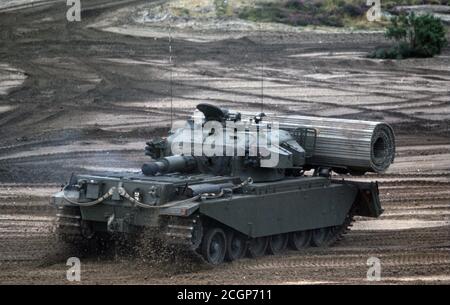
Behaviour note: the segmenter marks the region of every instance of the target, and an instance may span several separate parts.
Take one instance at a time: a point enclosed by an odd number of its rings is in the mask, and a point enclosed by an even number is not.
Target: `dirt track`
[[[246,259],[212,269],[203,266],[183,267],[181,262],[175,266],[119,256],[101,260],[90,258],[83,260],[82,283],[244,283],[366,283],[367,259],[373,255],[381,259],[383,283],[450,283],[450,52],[447,48],[441,56],[431,59],[392,61],[371,60],[364,58],[364,53],[385,42],[381,33],[282,32],[264,28],[262,32],[240,30],[200,31],[177,28],[174,32],[173,102],[175,118],[183,118],[199,102],[206,101],[224,106],[261,110],[261,58],[264,62],[264,111],[269,112],[286,112],[365,119],[385,120],[393,125],[398,137],[398,153],[395,163],[385,176],[370,175],[364,178],[380,180],[381,197],[385,213],[377,220],[359,219],[343,241],[331,249],[317,249],[254,260]],[[65,283],[66,262],[52,257],[60,251],[51,234],[52,210],[47,206],[48,198],[73,171],[138,170],[145,157],[142,152],[145,140],[167,129],[170,118],[170,69],[168,63],[168,39],[163,36],[165,28],[134,23],[122,25],[130,10],[119,5],[105,8],[100,1],[84,1],[82,23],[65,22],[65,5],[56,4],[0,13],[1,42],[0,51],[0,283]],[[114,33],[117,28],[126,28],[126,35]]]

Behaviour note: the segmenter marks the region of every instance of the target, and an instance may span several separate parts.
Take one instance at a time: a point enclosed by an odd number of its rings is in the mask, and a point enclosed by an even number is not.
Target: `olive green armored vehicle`
[[[394,160],[395,148],[393,128],[384,123],[366,121],[232,111],[207,104],[199,104],[191,117],[180,126],[172,128],[167,137],[154,139],[147,143],[145,153],[151,158],[138,173],[110,173],[91,175],[73,175],[67,185],[52,197],[52,203],[57,209],[57,231],[63,240],[75,243],[117,233],[130,238],[145,230],[152,232],[152,237],[164,241],[168,246],[175,245],[199,254],[207,262],[214,265],[238,259],[244,256],[257,257],[267,254],[275,255],[288,249],[300,250],[306,247],[326,247],[339,240],[346,231],[355,216],[378,217],[382,212],[376,182],[359,182],[353,178],[368,172],[383,173]]]

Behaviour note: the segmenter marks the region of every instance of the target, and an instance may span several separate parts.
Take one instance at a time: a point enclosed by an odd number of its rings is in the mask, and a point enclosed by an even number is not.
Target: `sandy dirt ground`
[[[135,21],[133,11],[158,4],[145,1],[83,1],[82,22],[66,23],[64,4],[47,1],[28,7],[22,5],[15,10],[0,8],[0,214],[0,283],[67,283],[64,251],[55,240],[52,231],[54,210],[48,205],[50,195],[58,190],[72,172],[121,171],[138,171],[145,158],[143,151],[145,141],[166,131],[170,122],[170,70],[173,77],[172,88],[175,119],[184,119],[198,102],[207,102],[226,107],[269,112],[290,113],[388,121],[393,126],[397,135],[398,150],[395,162],[385,175],[367,175],[359,179],[379,181],[384,213],[378,220],[359,218],[344,239],[330,249],[311,249],[253,260],[245,259],[214,268],[177,261],[150,261],[118,254],[106,257],[88,256],[82,260],[82,283],[205,284],[284,284],[349,283],[366,284],[367,258],[374,256],[381,260],[383,283],[450,283],[450,52],[447,47],[441,55],[431,59],[388,61],[365,59],[364,54],[377,46],[386,44],[382,33],[338,31],[286,31],[281,27],[261,26],[260,32],[246,26],[230,26],[220,30],[176,25],[172,28],[173,66],[169,65],[168,27]],[[261,83],[264,87],[264,107],[261,103]]]

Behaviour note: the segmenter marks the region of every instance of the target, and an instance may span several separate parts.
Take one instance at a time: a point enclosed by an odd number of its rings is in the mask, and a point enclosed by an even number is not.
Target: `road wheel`
[[[284,251],[285,251],[288,243],[288,234],[278,234],[270,237],[270,239],[268,247],[268,253],[274,255],[279,254]]]
[[[268,245],[269,239],[266,237],[260,237],[258,238],[254,238],[250,240],[247,253],[249,257],[254,258],[263,256],[265,253]]]
[[[202,255],[205,260],[209,263],[213,265],[217,265],[222,263],[224,259],[226,251],[226,238],[225,234],[223,230],[219,228],[210,228],[204,236],[202,243]]]
[[[227,249],[225,257],[227,261],[231,261],[236,260],[242,258],[245,254],[247,250],[247,238],[243,235],[237,232],[230,230],[227,235]]]
[[[289,239],[290,247],[293,249],[298,251],[309,246],[310,244],[312,235],[310,230],[305,230],[303,231],[299,231],[290,233]]]
[[[314,229],[312,232],[312,245],[316,247],[324,247],[328,245],[329,236],[330,232],[329,228],[317,228],[319,229]]]

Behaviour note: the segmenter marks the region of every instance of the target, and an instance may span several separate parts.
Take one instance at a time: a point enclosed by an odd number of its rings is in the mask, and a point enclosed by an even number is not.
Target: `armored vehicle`
[[[57,209],[57,231],[63,240],[76,243],[82,240],[91,240],[103,235],[117,234],[132,236],[149,229],[155,237],[169,245],[177,245],[196,253],[209,263],[214,265],[238,259],[244,256],[257,257],[267,254],[279,254],[287,249],[300,250],[308,246],[325,247],[339,240],[346,231],[355,216],[378,217],[382,213],[377,182],[362,182],[350,178],[369,172],[383,173],[394,160],[395,151],[394,132],[386,123],[340,119],[232,111],[207,104],[199,104],[191,117],[180,126],[172,128],[167,137],[154,139],[147,143],[145,153],[152,158],[136,173],[73,174],[66,186],[52,197],[52,203]]]

